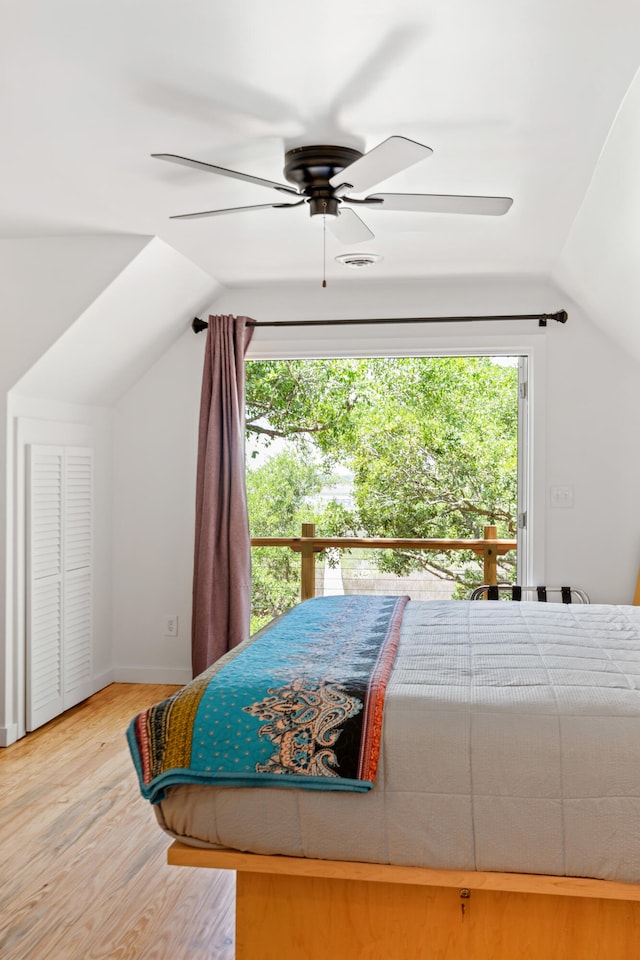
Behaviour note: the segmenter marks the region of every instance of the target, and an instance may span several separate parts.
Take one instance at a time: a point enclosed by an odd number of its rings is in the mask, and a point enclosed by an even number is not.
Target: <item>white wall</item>
[[[188,330],[118,403],[115,412],[113,619],[113,649],[116,681],[185,683],[191,677],[190,636],[191,579],[193,560],[196,446],[203,343]],[[164,636],[164,621],[168,615],[178,615],[179,637]]]
[[[5,720],[0,726],[0,743],[7,744],[24,734],[25,652],[24,644],[25,550],[24,536],[25,448],[29,443],[88,446],[94,450],[94,521],[93,544],[93,643],[92,684],[94,692],[112,681],[111,571],[112,483],[112,413],[109,409],[33,399],[10,395],[8,402],[8,430],[10,437],[10,448],[7,495],[8,513],[13,520],[8,535],[10,563],[7,570],[7,654],[5,673],[7,683]]]
[[[594,172],[589,188],[566,241],[554,272],[557,282],[570,292],[603,330],[640,360],[640,325],[638,321],[638,308],[640,304],[640,140],[640,70],[624,98]]]
[[[6,546],[0,553],[0,623],[6,624],[0,639],[0,661],[4,666],[0,688],[0,745],[12,741],[22,730],[24,718],[24,643],[21,534],[24,449],[25,442],[87,444],[95,448],[96,541],[94,592],[94,681],[96,688],[113,680],[112,665],[111,513],[112,501],[111,472],[112,465],[111,412],[109,408],[179,336],[195,312],[214,296],[220,284],[158,238],[126,237],[78,237],[28,241],[0,241],[0,317],[3,348],[0,352],[0,450],[6,450],[6,469],[0,473],[0,542]]]
[[[228,291],[215,302],[215,312],[249,315],[258,320],[370,316],[416,316],[548,312],[567,307],[570,319],[565,326],[553,322],[544,330],[529,322],[438,327],[408,325],[401,330],[389,327],[295,328],[256,331],[248,356],[310,356],[442,351],[463,353],[475,348],[509,353],[528,345],[535,355],[535,460],[533,472],[535,519],[534,568],[536,579],[552,583],[571,581],[589,591],[594,602],[630,602],[640,561],[640,520],[632,506],[640,481],[640,449],[628,440],[628,413],[640,404],[640,366],[609,339],[558,289],[532,277],[508,281],[487,277],[394,287],[360,283],[327,291],[312,287],[287,288],[269,287]],[[188,331],[119,403],[115,423],[114,658],[116,676],[125,679],[181,679],[188,674],[197,418],[204,339]],[[553,483],[573,486],[575,503],[572,509],[550,508],[549,488]],[[178,613],[181,631],[178,640],[163,637],[163,616]],[[597,533],[612,530],[611,549],[603,548]]]
[[[0,240],[0,320],[2,335],[0,350],[0,451],[10,451],[11,431],[7,434],[8,416],[7,394],[17,381],[97,297],[148,242],[149,237],[129,236],[78,236],[17,240]],[[13,467],[10,456],[6,456],[0,474],[0,662],[3,666],[0,685],[0,745],[10,736],[16,725],[14,698],[15,668],[15,652],[13,648],[13,612],[11,608],[11,573],[13,566],[10,507],[6,500]]]
[[[630,429],[640,398],[640,362],[607,336],[576,309],[566,327],[554,340],[548,354],[547,383],[546,567],[549,580],[565,580],[568,576],[591,593],[592,601],[626,603],[632,602],[637,573],[640,566],[640,514],[635,501],[640,487],[640,449]],[[571,509],[554,508],[549,505],[549,487],[554,484],[573,485],[575,506]]]

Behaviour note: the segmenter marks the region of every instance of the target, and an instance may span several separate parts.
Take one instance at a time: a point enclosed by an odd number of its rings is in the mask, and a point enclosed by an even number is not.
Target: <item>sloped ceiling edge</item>
[[[14,240],[0,240],[0,389],[9,389],[75,321],[151,240],[148,236],[122,235],[49,237]]]
[[[626,350],[640,360],[640,166],[640,70],[636,75],[619,110],[596,167],[589,188],[571,229],[553,273],[554,280],[568,292],[603,330]]]
[[[74,403],[107,406],[114,404],[157,360],[183,332],[191,317],[214,298],[219,286],[217,281],[161,240],[154,238],[113,281],[46,353],[34,365],[16,386],[14,392],[21,395]]]

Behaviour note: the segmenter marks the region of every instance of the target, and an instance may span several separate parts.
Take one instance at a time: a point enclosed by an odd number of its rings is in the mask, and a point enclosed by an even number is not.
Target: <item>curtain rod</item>
[[[568,318],[567,310],[560,310],[553,313],[518,314],[483,316],[437,317],[383,318],[377,319],[329,319],[323,320],[255,321],[248,321],[247,325],[257,327],[294,327],[317,326],[366,325],[379,324],[428,323],[453,323],[487,321],[537,320],[540,327],[547,327],[547,320],[554,320],[559,323],[566,323]],[[199,333],[208,328],[208,322],[196,317],[192,321],[191,327],[195,333]]]

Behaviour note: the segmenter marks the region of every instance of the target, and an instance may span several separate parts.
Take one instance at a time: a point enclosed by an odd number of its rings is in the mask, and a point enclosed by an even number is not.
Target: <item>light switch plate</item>
[[[550,487],[550,503],[552,507],[561,508],[572,508],[574,504],[574,495],[573,486],[569,485],[555,485]]]

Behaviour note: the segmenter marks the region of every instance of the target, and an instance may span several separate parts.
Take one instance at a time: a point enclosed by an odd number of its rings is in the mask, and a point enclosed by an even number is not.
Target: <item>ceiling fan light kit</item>
[[[498,216],[505,214],[514,202],[508,197],[383,193],[360,197],[350,196],[351,192],[364,193],[382,181],[429,157],[433,151],[429,147],[402,136],[391,136],[364,154],[352,147],[329,145],[302,146],[287,150],[285,154],[284,176],[293,186],[288,185],[173,154],[151,154],[155,158],[265,187],[286,195],[288,199],[275,202],[203,211],[175,216],[170,219],[192,219],[262,209],[280,209],[308,204],[310,217],[323,216],[329,228],[341,243],[347,244],[370,241],[375,235],[351,207],[355,205],[383,210],[439,214],[468,214]]]

